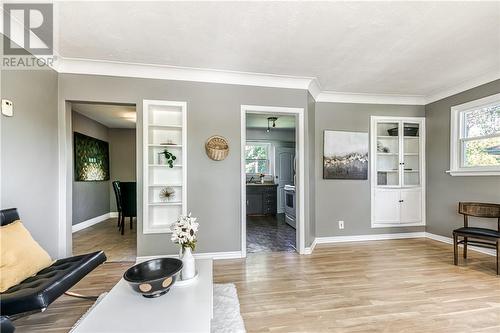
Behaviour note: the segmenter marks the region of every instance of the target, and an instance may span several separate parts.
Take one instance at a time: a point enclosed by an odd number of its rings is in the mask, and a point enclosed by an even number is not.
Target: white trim
[[[52,68],[60,73],[75,74],[85,74],[109,76],[128,77],[187,81],[268,87],[308,90],[317,102],[376,104],[414,105],[426,105],[472,88],[500,79],[500,72],[493,70],[486,74],[464,82],[454,87],[433,93],[429,95],[387,94],[356,93],[348,92],[322,91],[319,81],[316,77],[282,75],[262,73],[245,72],[198,68],[127,62],[112,61],[75,58],[59,57]]]
[[[306,248],[310,255],[314,250],[317,244],[329,244],[349,242],[374,241],[381,240],[403,239],[414,238],[428,238],[437,241],[449,244],[453,243],[452,238],[447,237],[426,232],[411,232],[409,233],[379,234],[367,235],[343,236],[321,237],[316,237],[311,246],[312,247]],[[495,256],[495,251],[492,249],[482,248],[474,246],[469,246],[468,249],[488,255]]]
[[[79,223],[74,225],[72,225],[72,233],[82,230],[97,224],[105,221],[111,218],[113,213],[110,212],[90,219]]]
[[[398,239],[417,238],[421,238],[425,237],[425,232],[412,232],[408,233],[404,233],[382,234],[364,235],[344,236],[320,237],[315,238],[317,244],[327,244],[336,243],[351,242],[368,241],[385,240]]]
[[[424,237],[431,239],[441,242],[449,244],[453,244],[453,239],[451,238],[426,232]],[[468,249],[485,254],[492,256],[496,256],[495,250],[487,248],[483,248],[474,246],[468,246]],[[463,247],[462,243],[458,246]]]
[[[314,239],[310,247],[306,247],[304,253],[304,254],[308,255],[312,254],[317,244],[317,238],[314,238]]]
[[[373,104],[386,104],[409,105],[425,105],[425,96],[421,95],[408,95],[386,94],[350,93],[346,92],[321,91],[317,96],[315,101],[320,102],[343,103]]]
[[[58,61],[58,69],[59,73],[77,74],[87,74],[111,76],[143,78],[186,81],[244,85],[283,88],[300,89],[307,90],[313,77],[304,77],[233,71],[185,67],[161,65],[137,63],[71,58],[67,58],[61,57]]]
[[[497,68],[496,70],[488,71],[488,73],[463,82],[462,83],[451,88],[446,89],[432,93],[426,97],[425,104],[429,104],[434,102],[451,96],[465,91],[496,80],[500,79],[500,72]]]
[[[243,258],[241,251],[231,251],[227,252],[216,252],[198,253],[194,253],[193,256],[197,259],[211,259],[215,260],[234,259],[239,259]],[[136,263],[142,262],[153,259],[160,258],[178,258],[179,256],[177,253],[172,255],[168,255],[146,256],[137,256]]]
[[[241,105],[241,127],[240,131],[241,135],[240,149],[240,172],[241,182],[240,186],[241,190],[241,214],[240,218],[241,232],[241,249],[242,257],[246,257],[246,186],[245,157],[244,153],[246,142],[246,113],[278,113],[293,114],[297,116],[296,145],[296,149],[298,152],[298,190],[297,192],[298,200],[297,243],[299,246],[298,252],[305,255],[305,125],[304,108],[277,107],[250,105]]]
[[[117,218],[118,216],[118,212],[110,212],[109,214],[111,215],[108,217],[113,218]]]
[[[466,112],[470,110],[478,109],[489,105],[496,104],[500,101],[500,94],[495,94],[451,107],[450,112],[450,170],[445,171],[452,176],[487,176],[500,175],[500,167],[497,166],[493,167],[462,167],[462,158],[461,137],[460,133],[462,126],[462,112]],[[477,139],[486,138],[484,137],[480,137]]]

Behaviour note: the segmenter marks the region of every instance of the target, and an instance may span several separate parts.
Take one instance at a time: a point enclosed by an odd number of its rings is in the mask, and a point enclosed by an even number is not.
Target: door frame
[[[296,146],[297,168],[296,173],[297,177],[298,191],[296,191],[298,205],[297,206],[298,211],[297,218],[296,241],[298,245],[298,250],[299,254],[305,254],[305,123],[304,108],[281,107],[250,105],[241,105],[241,149],[240,153],[241,167],[240,173],[241,177],[241,182],[240,186],[241,192],[240,210],[241,214],[240,218],[241,234],[241,256],[246,258],[246,184],[245,157],[244,155],[246,143],[246,113],[259,114],[269,114],[267,113],[295,115],[296,119]]]

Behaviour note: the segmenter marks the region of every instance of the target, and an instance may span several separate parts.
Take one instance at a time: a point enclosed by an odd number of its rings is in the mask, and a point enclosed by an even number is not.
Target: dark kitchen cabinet
[[[247,188],[246,201],[247,215],[276,215],[277,211],[277,185],[247,185],[246,190]]]

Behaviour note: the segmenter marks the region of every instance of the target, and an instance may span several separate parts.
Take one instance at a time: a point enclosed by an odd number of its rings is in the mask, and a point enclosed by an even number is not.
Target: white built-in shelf
[[[187,103],[174,101],[143,100],[143,178],[145,186],[143,188],[143,233],[171,233],[170,225],[178,219],[179,215],[187,215],[187,151],[183,148],[187,143]],[[172,187],[174,192],[173,201],[160,201],[161,193],[165,187]],[[175,163],[172,168],[167,164],[164,156],[158,154],[166,149],[176,157]],[[170,142],[175,144],[160,144]]]
[[[371,206],[371,227],[378,228],[412,226],[425,226],[425,182],[426,178],[425,171],[425,119],[421,117],[406,117],[372,116],[370,122],[370,153],[372,160],[370,164]],[[413,136],[405,135],[404,130],[407,126],[418,128],[419,136]],[[394,136],[388,134],[394,134],[397,128],[400,135]],[[388,152],[379,151],[383,149]]]
[[[171,145],[154,144],[150,144],[147,146],[155,148],[179,148],[183,146],[179,144]]]
[[[170,166],[169,165],[159,164],[150,164],[149,167],[157,167],[170,168]],[[179,164],[174,164],[173,167],[176,168],[180,168],[183,166]]]
[[[160,124],[162,125],[156,124],[149,124],[149,128],[152,129],[175,129],[182,130],[183,126],[181,125],[166,125]]]
[[[182,202],[152,202],[154,203],[149,203],[149,206],[178,206],[182,205]]]
[[[177,184],[171,183],[173,184],[168,184],[164,183],[166,184],[151,184],[147,186],[152,187],[183,187],[183,184]]]

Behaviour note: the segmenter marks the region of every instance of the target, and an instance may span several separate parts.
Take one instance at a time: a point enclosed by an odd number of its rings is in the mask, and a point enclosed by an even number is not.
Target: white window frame
[[[500,104],[500,94],[496,94],[487,97],[452,107],[451,112],[450,141],[450,169],[446,172],[453,176],[475,176],[500,175],[500,166],[467,167],[463,166],[463,147],[462,142],[472,140],[467,138],[463,138],[463,134],[465,133],[463,123],[463,116],[466,112],[475,110],[486,107]],[[495,134],[495,135],[482,136],[473,138],[474,140],[499,136]]]
[[[267,150],[268,154],[267,153],[268,168],[268,172],[263,174],[266,176],[273,176],[273,146],[270,142],[256,141],[246,141],[246,146],[252,145],[257,146],[267,146]],[[245,173],[250,176],[260,175],[260,173]],[[245,158],[245,167],[248,160],[248,159]]]

